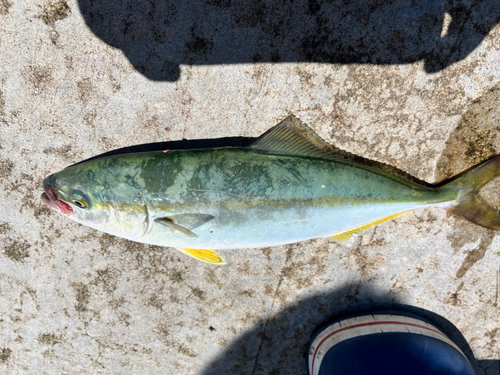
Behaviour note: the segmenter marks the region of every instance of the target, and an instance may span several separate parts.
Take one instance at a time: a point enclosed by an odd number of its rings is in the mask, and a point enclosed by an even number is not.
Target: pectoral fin
[[[342,244],[346,244],[353,236],[357,235],[361,232],[373,226],[401,215],[408,212],[413,210],[409,210],[390,215],[381,219],[376,220],[367,224],[354,228],[344,231],[340,232],[328,237],[330,239],[334,241]]]
[[[216,218],[212,215],[206,214],[199,214],[193,213],[195,214],[181,214],[169,216],[169,217],[174,223],[182,226],[191,230],[192,230]]]
[[[166,228],[173,233],[179,234],[183,235],[187,237],[198,237],[195,233],[188,229],[178,224],[174,223],[172,219],[168,217],[163,217],[165,218],[158,218],[154,221],[162,225]]]
[[[224,259],[219,255],[212,250],[208,249],[193,249],[186,248],[182,249],[179,249],[184,252],[188,255],[192,257],[201,261],[213,264],[224,264],[226,263]]]

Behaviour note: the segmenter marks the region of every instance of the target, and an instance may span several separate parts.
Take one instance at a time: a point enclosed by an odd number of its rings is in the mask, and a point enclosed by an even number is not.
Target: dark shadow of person
[[[454,325],[444,318],[430,311],[398,303],[398,298],[392,294],[382,293],[366,285],[358,284],[348,284],[331,292],[317,295],[303,299],[288,307],[268,319],[264,319],[258,323],[251,329],[244,333],[228,346],[220,356],[202,370],[202,375],[240,374],[293,374],[298,375],[307,373],[305,356],[309,340],[321,327],[336,319],[347,315],[380,311],[399,311],[418,315],[439,328],[459,346],[470,362],[477,373],[482,373],[483,369],[498,366],[499,360],[475,361],[471,349],[462,335]]]
[[[137,70],[152,80],[176,81],[180,75],[180,65],[233,64],[259,62],[312,62],[338,64],[404,64],[424,60],[426,73],[436,72],[464,58],[473,51],[500,20],[500,2],[496,0],[376,0],[368,2],[361,0],[253,0],[249,1],[221,0],[78,0],[80,10],[86,23],[93,33],[111,46],[121,49]]]

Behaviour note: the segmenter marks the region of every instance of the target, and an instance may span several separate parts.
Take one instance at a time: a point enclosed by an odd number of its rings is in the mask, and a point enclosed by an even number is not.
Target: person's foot
[[[338,320],[319,331],[310,341],[308,351],[308,367],[309,375],[353,375],[376,374],[391,375],[421,375],[475,375],[472,367],[460,349],[443,333],[437,328],[422,320],[408,316],[382,313],[376,313]]]

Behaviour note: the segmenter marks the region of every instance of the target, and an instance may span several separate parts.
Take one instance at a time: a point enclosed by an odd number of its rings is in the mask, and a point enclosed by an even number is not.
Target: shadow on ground
[[[471,350],[463,336],[453,324],[444,318],[427,310],[400,304],[397,296],[382,293],[366,285],[358,284],[348,284],[338,289],[328,293],[317,295],[299,301],[267,319],[262,320],[228,346],[223,353],[205,368],[201,373],[205,375],[226,374],[307,374],[305,357],[308,341],[315,332],[326,324],[338,318],[346,315],[385,310],[395,310],[419,315],[442,330],[446,334],[461,348],[475,369],[477,374],[493,374],[495,370],[499,368],[499,360],[487,360],[475,361]]]
[[[403,0],[377,0],[368,2],[361,0],[332,0],[328,1],[310,0],[247,0],[78,0],[80,10],[86,23],[93,33],[110,45],[121,49],[137,70],[152,80],[176,81],[180,75],[179,65],[231,64],[259,62],[311,62],[341,64],[404,64],[424,60],[426,73],[436,72],[464,58],[473,51],[500,20],[500,3],[496,0],[425,0],[421,1]]]

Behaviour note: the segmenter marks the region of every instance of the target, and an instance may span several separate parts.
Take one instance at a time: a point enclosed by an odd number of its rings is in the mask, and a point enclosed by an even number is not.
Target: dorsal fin
[[[416,180],[412,177],[398,174],[394,171],[390,171],[383,168],[381,163],[371,162],[368,165],[367,160],[336,148],[322,140],[313,130],[294,116],[290,115],[281,122],[269,130],[257,139],[249,148],[260,152],[278,155],[304,157],[331,160],[340,163],[353,166],[374,172],[416,189],[428,190],[434,188],[422,181]],[[372,167],[371,163],[377,165]]]
[[[258,138],[249,148],[270,154],[325,159],[331,160],[338,158],[327,150],[330,146],[318,136],[309,127],[293,116],[289,116]]]

